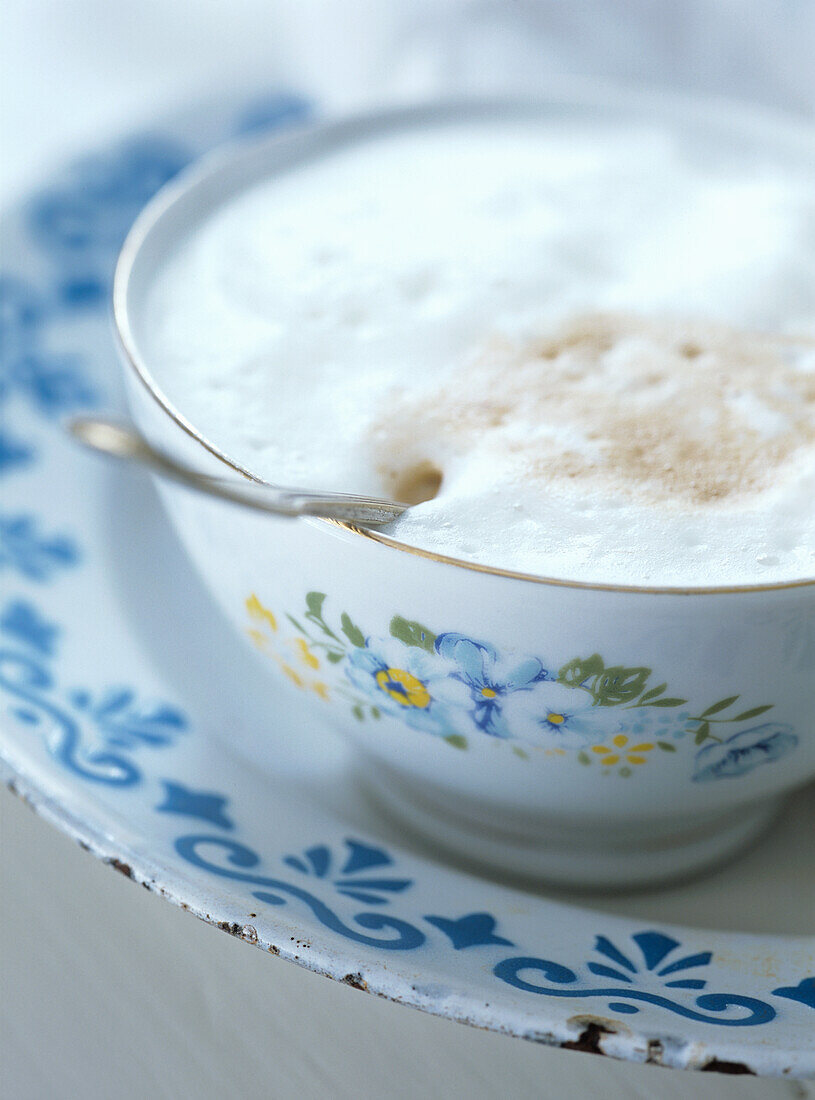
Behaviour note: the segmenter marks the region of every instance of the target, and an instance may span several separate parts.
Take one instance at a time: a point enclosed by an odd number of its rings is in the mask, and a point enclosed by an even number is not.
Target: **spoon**
[[[215,478],[197,471],[151,445],[132,425],[106,418],[82,416],[72,419],[67,428],[73,436],[90,449],[120,459],[134,461],[148,468],[154,473],[197,491],[261,511],[289,517],[310,516],[375,525],[386,524],[404,512],[408,506],[397,502],[361,495],[276,487],[260,482]]]

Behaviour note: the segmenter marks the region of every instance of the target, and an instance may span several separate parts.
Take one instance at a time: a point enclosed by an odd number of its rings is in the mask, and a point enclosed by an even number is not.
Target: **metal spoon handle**
[[[74,437],[92,450],[117,458],[136,462],[148,468],[154,473],[199,492],[261,511],[289,517],[312,516],[375,525],[386,524],[404,512],[407,506],[396,502],[359,495],[273,487],[265,483],[211,477],[183,464],[152,445],[132,426],[108,418],[82,416],[69,421],[68,428]]]

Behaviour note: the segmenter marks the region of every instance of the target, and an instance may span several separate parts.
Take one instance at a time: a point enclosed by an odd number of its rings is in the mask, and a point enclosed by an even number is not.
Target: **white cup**
[[[644,884],[682,875],[727,856],[758,833],[776,811],[781,796],[815,776],[815,578],[784,584],[682,589],[586,584],[509,573],[417,550],[380,534],[322,520],[284,521],[161,484],[162,499],[192,561],[239,635],[261,652],[271,673],[310,699],[309,717],[321,716],[355,742],[367,782],[383,806],[444,849],[522,875],[587,887]],[[810,127],[733,108],[665,97],[609,96],[587,100],[446,104],[382,112],[239,146],[206,159],[159,194],[140,217],[124,246],[115,278],[114,309],[132,414],[148,439],[202,469],[223,475],[241,468],[204,438],[162,394],[161,367],[141,352],[146,293],[159,266],[200,219],[248,185],[347,142],[400,127],[424,127],[445,119],[529,117],[661,120],[813,163],[815,144]]]

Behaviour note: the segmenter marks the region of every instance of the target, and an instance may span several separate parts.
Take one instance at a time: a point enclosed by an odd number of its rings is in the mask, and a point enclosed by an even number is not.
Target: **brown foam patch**
[[[397,395],[373,429],[380,469],[388,472],[394,495],[412,504],[438,493],[446,461],[486,447],[498,457],[509,452],[528,478],[545,486],[560,481],[658,501],[681,501],[700,506],[714,505],[767,488],[802,448],[815,445],[815,372],[803,369],[803,356],[815,354],[812,345],[706,322],[593,313],[578,317],[524,347],[498,340],[432,390]]]

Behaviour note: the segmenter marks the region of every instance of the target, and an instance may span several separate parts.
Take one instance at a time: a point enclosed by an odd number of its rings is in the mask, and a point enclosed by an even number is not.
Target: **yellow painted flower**
[[[294,650],[298,658],[302,664],[311,669],[315,670],[320,667],[320,661],[313,652],[305,638],[301,637],[293,638],[289,643]]]
[[[597,745],[592,747],[591,751],[600,757],[603,765],[611,766],[621,763],[632,765],[641,765],[647,762],[647,756],[656,746],[651,742],[643,742],[631,745],[627,736],[622,734],[618,734],[612,738],[612,745]]]
[[[246,609],[251,619],[264,624],[268,626],[272,631],[276,633],[278,628],[276,619],[273,613],[269,609],[264,606],[256,595],[252,594],[246,599],[245,604]]]
[[[277,621],[272,611],[263,605],[257,595],[253,594],[245,600],[246,611],[254,625],[247,627],[247,635],[258,649],[271,657],[289,681],[300,690],[312,692],[324,700],[329,700],[329,688],[323,680],[314,678],[311,674],[320,668],[321,664],[305,637],[299,636],[285,640],[280,639]],[[281,652],[281,647],[285,647],[288,652]]]
[[[314,678],[307,673],[295,668],[291,663],[274,653],[274,658],[280,669],[290,682],[301,690],[312,692],[324,700],[329,700],[329,689],[325,682]]]
[[[307,687],[301,674],[289,664],[281,659],[277,658],[278,665],[286,677],[298,688],[303,689]]]
[[[456,667],[452,662],[420,646],[407,644],[395,637],[367,636],[364,645],[355,645],[349,651],[344,671],[350,688],[361,695],[367,705],[399,719],[412,727],[441,737],[457,747],[464,747],[467,734],[472,732],[472,699],[469,687],[454,675]]]
[[[418,708],[423,709],[428,707],[431,701],[431,697],[424,683],[408,671],[397,668],[389,668],[376,671],[375,680],[380,689],[401,706]]]

